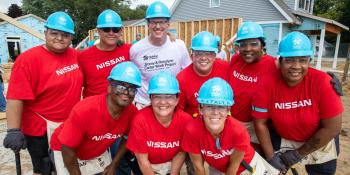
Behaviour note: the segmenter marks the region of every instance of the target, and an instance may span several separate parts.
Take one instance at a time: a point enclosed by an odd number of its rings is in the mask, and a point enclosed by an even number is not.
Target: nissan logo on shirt
[[[221,153],[213,153],[212,151],[208,151],[204,149],[202,149],[201,152],[202,155],[209,157],[214,157],[212,158],[217,159],[224,158],[226,156],[230,156],[234,151],[234,149],[225,150],[221,150]]]
[[[119,138],[123,136],[123,134],[116,134],[106,133],[106,134],[98,136],[93,136],[92,139],[94,141],[101,141],[107,139],[115,139]]]

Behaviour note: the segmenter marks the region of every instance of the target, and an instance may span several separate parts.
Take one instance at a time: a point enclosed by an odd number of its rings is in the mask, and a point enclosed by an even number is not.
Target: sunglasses
[[[130,96],[135,96],[137,92],[137,88],[132,86],[133,87],[127,87],[121,84],[115,83],[110,83],[110,85],[115,89],[113,90],[115,94],[119,95],[120,94],[125,94],[126,90],[128,93],[126,93]]]
[[[107,27],[105,28],[101,28],[101,29],[103,32],[108,33],[111,31],[114,33],[119,33],[120,32],[122,28],[114,27]]]

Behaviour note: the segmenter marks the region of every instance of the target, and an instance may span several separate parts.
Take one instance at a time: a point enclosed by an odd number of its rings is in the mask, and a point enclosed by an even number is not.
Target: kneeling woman
[[[189,153],[190,156],[195,168],[196,174],[205,175],[204,164],[204,159],[209,165],[210,175],[222,174],[224,173],[232,175],[237,174],[278,174],[278,171],[271,166],[257,153],[254,150],[250,144],[249,136],[244,126],[239,121],[228,115],[231,107],[233,104],[233,93],[231,88],[227,82],[220,78],[212,78],[204,83],[200,89],[199,94],[198,101],[200,105],[199,109],[201,117],[195,119],[188,124],[185,131],[181,145],[183,150]]]
[[[186,125],[192,118],[187,113],[177,109],[179,88],[178,82],[174,76],[167,72],[160,72],[151,78],[149,85],[148,92],[150,96],[151,106],[145,108],[139,111],[132,124],[131,129],[127,143],[127,148],[133,152],[134,152],[140,167],[142,173],[147,175],[152,174],[159,174],[163,175],[170,174],[178,174],[184,161],[185,156],[180,147],[181,139]]]

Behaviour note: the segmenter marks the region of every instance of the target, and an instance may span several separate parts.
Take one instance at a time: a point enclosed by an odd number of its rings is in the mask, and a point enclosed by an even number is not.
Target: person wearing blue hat
[[[97,95],[84,99],[75,105],[66,121],[54,131],[50,144],[51,147],[54,151],[54,157],[56,169],[58,175],[78,174],[87,175],[103,173],[103,174],[114,175],[119,164],[121,156],[125,153],[125,141],[124,137],[128,132],[130,128],[131,122],[138,110],[132,103],[138,88],[141,86],[141,74],[138,68],[131,62],[123,62],[113,67],[107,79],[108,83],[105,94]],[[112,160],[108,148],[119,138],[123,139],[117,152],[117,156]]]
[[[137,94],[135,98],[135,102],[136,106],[140,109],[150,104],[150,100],[148,94],[147,95],[148,85],[151,77],[157,73],[162,70],[171,72],[175,75],[191,63],[190,58],[186,47],[183,41],[176,39],[173,43],[167,34],[170,25],[169,21],[171,16],[168,7],[163,3],[159,1],[154,1],[147,9],[146,14],[145,18],[146,18],[148,27],[149,35],[133,45],[130,50],[130,60],[136,64],[140,68],[142,75],[142,88],[139,89]]]
[[[17,58],[12,70],[7,96],[8,101],[7,108],[7,134],[3,143],[5,148],[10,148],[17,153],[22,149],[28,149],[32,161],[33,169],[33,174],[50,174],[53,169],[51,165],[48,153],[49,148],[48,143],[52,132],[61,122],[65,121],[74,105],[80,100],[83,77],[77,59],[77,51],[70,47],[74,33],[74,23],[71,17],[65,12],[56,12],[49,15],[45,24],[45,44],[30,49],[23,53]]]
[[[141,34],[139,33],[137,34],[136,35],[136,39],[132,41],[131,45],[132,43],[132,45],[136,43],[141,40]]]
[[[249,136],[244,126],[237,120],[230,116],[230,107],[234,104],[233,93],[232,89],[226,81],[220,78],[215,77],[206,81],[200,88],[197,100],[199,104],[198,106],[200,113],[199,117],[191,121],[186,127],[182,141],[181,146],[184,151],[188,152],[193,163],[196,174],[206,174],[204,166],[204,161],[209,164],[209,175],[219,175],[228,174],[232,175],[249,174],[263,175],[261,174],[277,175],[279,172],[266,162],[259,154],[255,152],[253,148],[250,144]]]
[[[306,172],[311,175],[319,174],[326,175],[331,175],[335,174],[336,168],[336,162],[339,152],[339,133],[341,129],[342,114],[344,110],[341,99],[330,82],[332,78],[326,73],[309,67],[310,62],[313,52],[311,41],[306,35],[300,32],[291,32],[282,39],[279,45],[279,69],[275,70],[271,70],[272,74],[267,75],[258,87],[257,93],[253,96],[252,103],[255,130],[267,160],[275,167],[284,172],[298,163],[305,165]],[[268,126],[268,121],[271,121],[274,129],[269,131]]]
[[[141,170],[143,174],[157,174],[164,175],[171,174],[178,175],[185,159],[185,153],[181,150],[180,145],[185,125],[192,119],[189,115],[176,107],[178,103],[178,98],[180,91],[178,82],[175,77],[169,72],[161,71],[150,79],[148,90],[151,102],[151,106],[145,107],[136,115],[132,124],[127,143],[127,148],[133,152],[136,157]]]

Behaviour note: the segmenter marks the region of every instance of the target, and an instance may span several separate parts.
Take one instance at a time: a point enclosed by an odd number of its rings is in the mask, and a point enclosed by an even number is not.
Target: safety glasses
[[[118,95],[121,94],[125,94],[126,91],[128,95],[131,96],[135,96],[137,92],[137,88],[132,86],[133,87],[128,87],[119,83],[117,83],[113,82],[115,83],[110,83],[110,84],[113,88],[114,93]]]
[[[260,46],[260,42],[255,41],[253,42],[239,42],[238,45],[239,47],[244,48],[248,47],[249,46],[253,48],[259,47]]]
[[[119,33],[120,32],[122,28],[116,27],[107,27],[105,28],[101,28],[102,31],[106,33],[109,33],[111,31],[114,33]]]

